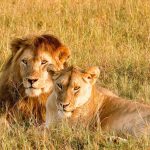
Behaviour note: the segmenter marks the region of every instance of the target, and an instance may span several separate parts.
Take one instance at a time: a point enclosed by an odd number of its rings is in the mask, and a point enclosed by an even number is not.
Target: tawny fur
[[[39,62],[41,58],[38,56],[48,56],[48,60],[50,59],[51,63],[55,68],[57,70],[63,69],[66,65],[66,61],[67,61],[70,55],[70,50],[60,42],[57,38],[52,35],[44,34],[46,35],[33,36],[29,36],[22,38],[14,39],[11,43],[11,48],[12,54],[9,59],[4,66],[0,78],[0,106],[2,112],[8,112],[7,118],[10,122],[14,120],[18,120],[19,118],[27,120],[33,118],[35,119],[37,123],[42,123],[45,119],[45,106],[47,98],[51,93],[51,86],[53,86],[52,81],[50,76],[43,75],[47,77],[47,80],[41,79],[42,83],[37,83],[45,88],[42,84],[46,83],[49,87],[46,92],[42,92],[37,96],[30,96],[25,92],[24,81],[23,81],[26,77],[35,78],[39,78],[43,72],[47,72],[46,68],[48,64],[46,64],[39,72],[38,65],[35,69],[37,63],[40,67]],[[30,67],[25,70],[20,67],[25,68],[23,63],[21,62],[23,57],[30,60]],[[28,58],[27,54],[31,55],[33,58]]]
[[[95,84],[96,81],[99,75],[99,69],[96,67],[92,67],[86,70],[82,70],[74,67],[67,70],[62,71],[59,73],[53,75],[53,78],[56,77],[54,83],[55,83],[55,87],[52,94],[48,98],[46,110],[46,126],[48,127],[51,123],[59,121],[67,118],[68,121],[74,125],[75,124],[81,123],[86,126],[91,126],[100,125],[103,131],[110,132],[114,132],[119,135],[132,135],[138,137],[142,135],[149,135],[150,131],[149,129],[150,125],[150,106],[133,101],[120,98],[111,92]],[[85,103],[79,106],[75,106],[77,99],[81,96],[80,101],[84,100]],[[89,86],[88,90],[82,94],[82,90],[86,88],[86,86]],[[91,91],[89,96],[85,101],[84,98],[87,97],[89,91]],[[52,103],[53,100],[56,103]]]

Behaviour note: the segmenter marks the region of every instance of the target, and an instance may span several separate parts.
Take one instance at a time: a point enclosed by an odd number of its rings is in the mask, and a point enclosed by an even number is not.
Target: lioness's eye
[[[49,61],[46,60],[42,60],[41,63],[43,65],[47,63]]]
[[[74,91],[77,92],[80,88],[80,86],[76,86],[75,88],[74,86]]]
[[[61,91],[63,87],[60,83],[57,83],[57,86]]]
[[[23,59],[22,61],[26,66],[27,64],[27,60]]]

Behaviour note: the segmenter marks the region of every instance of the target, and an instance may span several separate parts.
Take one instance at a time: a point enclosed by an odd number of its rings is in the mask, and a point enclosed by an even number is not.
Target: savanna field
[[[56,36],[66,45],[72,50],[72,56],[69,63],[83,67],[97,65],[100,67],[101,71],[100,77],[98,83],[102,86],[109,89],[120,96],[128,99],[135,100],[150,104],[150,0],[0,0],[0,69],[10,55],[10,50],[9,43],[13,38],[25,36],[29,34],[34,34],[49,33]],[[106,139],[104,135],[99,131],[95,132],[84,128],[72,129],[63,124],[60,127],[52,128],[50,132],[40,130],[31,125],[29,127],[16,125],[11,129],[8,130],[6,126],[0,125],[0,149],[46,149],[69,150],[73,149],[98,150],[96,149],[113,150],[120,149],[126,150],[135,149],[146,150],[150,148],[150,140],[148,137],[140,139],[129,138],[128,143],[114,143]]]

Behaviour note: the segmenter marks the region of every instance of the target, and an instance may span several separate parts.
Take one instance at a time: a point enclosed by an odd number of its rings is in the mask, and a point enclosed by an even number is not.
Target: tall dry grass
[[[83,67],[91,65],[98,65],[101,69],[101,74],[98,82],[103,86],[112,90],[122,97],[133,99],[140,99],[145,102],[149,103],[150,97],[150,48],[150,0],[85,0],[6,0],[1,0],[0,5],[0,64],[3,65],[10,53],[9,44],[14,37],[18,37],[30,34],[50,33],[55,35],[61,39],[72,51],[72,57],[69,63]],[[15,127],[9,131],[1,125],[0,145],[2,149],[69,149],[133,149],[146,149],[150,143],[148,138],[139,140],[131,139],[125,144],[114,144],[104,140],[99,132],[94,133],[85,129],[75,131],[66,127],[54,128],[48,136],[44,134],[39,134],[34,128],[27,132],[25,127]]]

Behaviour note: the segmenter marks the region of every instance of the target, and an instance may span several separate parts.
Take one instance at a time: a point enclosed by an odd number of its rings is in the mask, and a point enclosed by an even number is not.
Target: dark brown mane
[[[44,35],[36,36],[30,36],[23,38],[17,38],[11,42],[11,50],[16,52],[18,50],[21,48],[22,48],[26,49],[24,48],[39,49],[37,48],[41,47],[42,43],[44,45],[51,45],[52,49],[55,50],[63,44],[54,36],[49,34],[42,34]]]
[[[40,47],[38,46],[42,44],[42,43],[51,45],[53,47],[53,51],[54,50],[61,46],[62,44],[57,38],[52,35],[46,34],[39,37],[36,37],[34,43],[34,47],[36,48]]]
[[[11,56],[6,63],[7,64],[4,64],[1,71],[3,72],[3,71],[7,70],[10,65],[12,62],[13,56]]]

